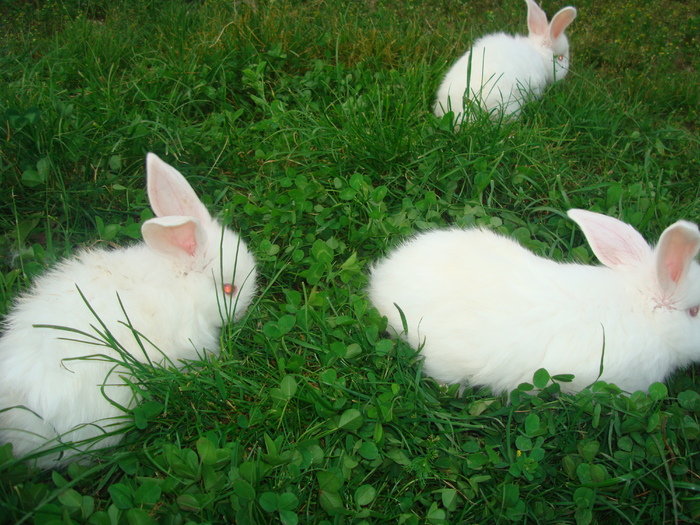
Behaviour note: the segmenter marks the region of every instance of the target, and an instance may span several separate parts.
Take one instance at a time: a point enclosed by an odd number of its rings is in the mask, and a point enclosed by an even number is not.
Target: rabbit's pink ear
[[[154,212],[158,217],[173,216],[186,216],[193,217],[204,223],[210,220],[210,216],[206,208],[185,178],[175,169],[163,161],[153,153],[148,153],[146,158],[147,186],[149,201]]]
[[[550,27],[550,33],[552,41],[556,40],[576,18],[577,14],[577,10],[573,7],[569,6],[562,9],[556,13],[551,22]]]
[[[169,216],[147,220],[142,226],[142,235],[147,245],[156,252],[164,255],[179,258],[193,258],[199,253],[200,247],[206,246],[206,232],[198,221],[190,217]]]
[[[697,225],[686,221],[678,221],[663,232],[656,248],[656,256],[657,274],[661,288],[664,292],[670,292],[681,282],[687,274],[688,269],[700,250],[700,232]]]
[[[549,25],[546,14],[538,5],[534,0],[526,0],[528,7],[528,28],[530,33],[543,36],[547,34],[549,30]]]
[[[569,217],[577,223],[582,230],[596,256],[606,267],[613,268],[630,265],[635,266],[648,260],[652,250],[640,233],[631,226],[614,218],[601,214],[579,209],[572,209],[567,212]]]

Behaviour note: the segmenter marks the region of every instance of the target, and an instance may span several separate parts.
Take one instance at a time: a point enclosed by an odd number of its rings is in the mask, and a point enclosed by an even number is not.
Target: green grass
[[[556,385],[534,396],[516,390],[508,399],[469,389],[462,395],[421,376],[419,359],[405,344],[384,338],[385,324],[365,298],[366,268],[408,234],[436,226],[482,224],[510,234],[537,253],[560,260],[594,261],[582,236],[563,215],[570,206],[599,210],[630,222],[652,241],[677,218],[700,222],[700,100],[700,1],[656,0],[641,2],[576,1],[580,16],[570,28],[573,69],[568,78],[526,108],[518,121],[496,125],[480,120],[455,133],[449,121],[430,115],[431,99],[443,73],[475,36],[492,30],[524,31],[525,2],[408,0],[370,2],[89,0],[33,1],[8,0],[0,4],[0,313],[38,272],[84,245],[124,245],[140,237],[139,225],[148,215],[143,173],[144,153],[155,151],[193,180],[208,206],[243,235],[259,261],[262,291],[246,319],[222,333],[220,356],[178,370],[138,369],[133,380],[148,387],[122,446],[103,453],[94,465],[41,474],[12,459],[8,447],[0,448],[0,523],[418,523],[687,523],[700,518],[700,389],[695,368],[644,394],[623,395],[612,385],[599,385],[576,396],[555,396]],[[565,4],[548,0],[542,6],[551,15]]]

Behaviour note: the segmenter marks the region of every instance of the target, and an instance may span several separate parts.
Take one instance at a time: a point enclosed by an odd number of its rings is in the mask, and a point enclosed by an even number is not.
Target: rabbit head
[[[194,272],[212,276],[223,321],[237,320],[245,311],[253,298],[256,275],[254,259],[236,233],[223,227],[217,220],[213,219],[188,182],[178,171],[151,153],[147,155],[147,188],[149,200],[156,217],[145,222],[142,227],[142,233],[145,243],[153,250],[181,266],[183,272]]]
[[[674,361],[673,368],[685,366],[691,362],[700,360],[700,319],[697,314],[700,307],[700,266],[696,260],[700,247],[700,232],[696,224],[681,220],[665,229],[654,249],[649,245],[638,231],[628,224],[608,216],[579,209],[568,210],[568,216],[577,223],[584,233],[593,252],[602,264],[619,274],[620,278],[626,280],[631,293],[638,294],[639,305],[645,313],[648,319],[660,332],[660,338],[668,346],[663,351]]]
[[[569,44],[565,31],[568,26],[573,22],[577,15],[577,10],[573,7],[569,6],[562,9],[556,13],[549,23],[546,14],[537,4],[534,0],[525,0],[528,7],[528,14],[527,18],[529,33],[527,39],[535,50],[541,55],[546,68],[548,84],[563,79],[568,72],[570,59]]]

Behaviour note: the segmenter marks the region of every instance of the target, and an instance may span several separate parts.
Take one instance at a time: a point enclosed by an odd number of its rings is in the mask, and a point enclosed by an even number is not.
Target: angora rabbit
[[[151,153],[146,156],[148,198],[156,216],[142,225],[143,242],[119,250],[91,249],[63,262],[38,279],[28,293],[20,297],[5,319],[5,331],[0,340],[0,442],[11,442],[17,457],[64,442],[64,451],[40,456],[35,463],[44,468],[63,466],[88,451],[113,445],[122,439],[118,431],[127,416],[120,406],[129,410],[138,400],[123,378],[129,375],[121,353],[100,341],[95,328],[109,332],[131,359],[144,363],[177,364],[179,360],[196,358],[203,350],[218,351],[221,325],[240,318],[251,302],[256,289],[256,264],[243,241],[212,218],[183,175]],[[57,329],[62,326],[76,331]]]
[[[478,107],[496,117],[501,113],[505,116],[517,117],[523,104],[526,100],[541,96],[548,85],[565,77],[569,67],[569,43],[564,31],[577,15],[575,7],[566,7],[560,10],[549,23],[543,10],[532,0],[526,0],[528,7],[528,20],[529,36],[509,35],[501,32],[485,36],[475,41],[470,50],[459,59],[447,73],[438,90],[434,110],[435,115],[440,117],[449,111],[454,111],[456,124],[460,124],[464,118],[470,119],[470,108]]]
[[[700,234],[695,224],[680,220],[666,229],[653,249],[634,228],[616,219],[586,210],[570,210],[568,214],[581,228],[602,266],[562,264],[535,255],[513,240],[481,228],[435,230],[420,234],[404,243],[372,268],[369,289],[370,300],[387,319],[390,330],[402,337],[424,357],[424,372],[442,383],[490,387],[496,393],[513,390],[522,383],[532,381],[534,372],[543,367],[551,374],[575,374],[573,382],[560,384],[563,391],[577,392],[596,381],[603,365],[602,380],[616,384],[625,391],[647,390],[651,383],[664,380],[675,370],[700,360],[700,267],[695,259],[700,247]],[[400,310],[405,317],[408,332],[404,332]]]

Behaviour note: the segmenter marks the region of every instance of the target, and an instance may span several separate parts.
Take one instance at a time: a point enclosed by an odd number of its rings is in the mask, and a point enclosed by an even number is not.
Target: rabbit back
[[[472,104],[488,112],[501,111],[507,115],[517,116],[524,100],[542,95],[547,83],[547,73],[542,64],[542,56],[529,45],[523,37],[498,33],[483,37],[476,41],[471,50],[458,59],[445,76],[438,90],[433,113],[440,117],[448,111],[453,111],[458,122],[463,118],[463,114]]]
[[[124,359],[116,350],[100,342],[105,328],[126,352],[137,361],[158,363],[171,362],[177,366],[182,359],[194,359],[203,348],[217,350],[219,323],[212,324],[210,320],[218,315],[216,311],[202,312],[198,301],[186,302],[181,298],[216,293],[211,278],[194,272],[185,274],[143,245],[112,251],[91,250],[63,263],[37,280],[32,291],[21,298],[6,321],[6,331],[0,342],[0,407],[23,407],[0,412],[0,440],[13,442],[16,455],[21,456],[61,436],[63,442],[86,440],[118,429],[125,413],[109,401],[128,409],[138,400],[121,378],[129,370],[120,364]],[[100,448],[116,443],[120,437],[101,439]],[[55,456],[44,456],[40,464],[50,466]],[[51,327],[59,327],[86,332],[82,334]],[[66,461],[73,456],[67,452],[61,460]],[[134,331],[141,334],[140,343]]]

